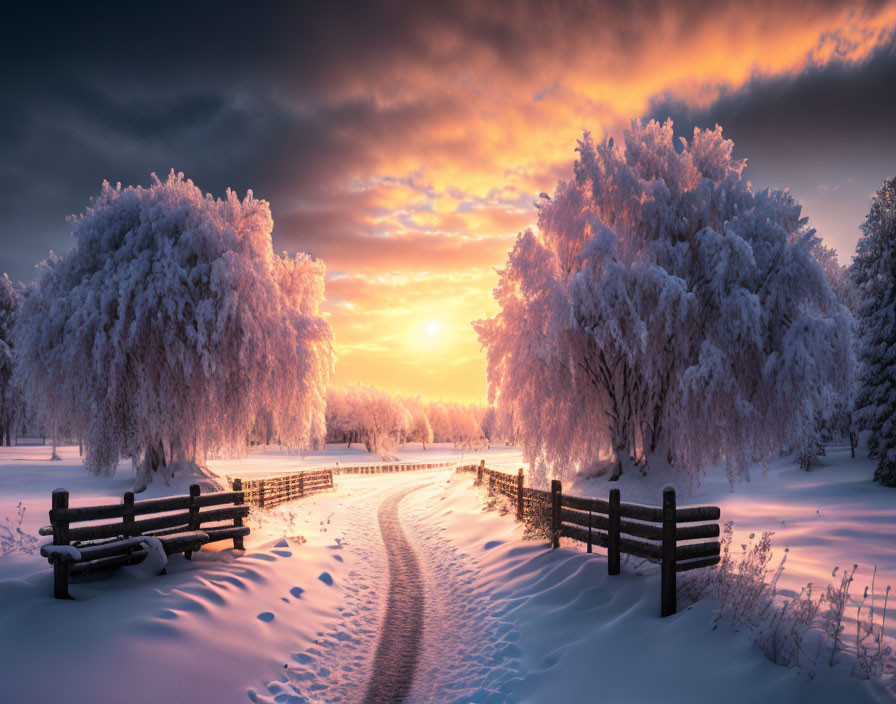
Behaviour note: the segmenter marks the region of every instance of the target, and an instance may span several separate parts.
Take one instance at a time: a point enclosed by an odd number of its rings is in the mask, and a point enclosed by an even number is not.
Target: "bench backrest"
[[[121,503],[70,508],[68,490],[58,489],[53,492],[53,507],[49,513],[51,525],[40,529],[40,535],[54,535],[54,544],[68,544],[122,537],[134,537],[151,532],[160,533],[182,530],[201,530],[203,526],[231,521],[233,526],[241,526],[250,509],[244,502],[244,494],[236,481],[233,491],[201,494],[199,485],[191,485],[189,495],[184,495],[135,501],[133,492],[125,493]]]

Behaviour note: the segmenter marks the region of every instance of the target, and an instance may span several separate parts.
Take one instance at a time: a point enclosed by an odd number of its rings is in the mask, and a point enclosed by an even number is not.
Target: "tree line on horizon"
[[[424,450],[429,443],[452,443],[455,449],[477,449],[501,442],[513,442],[512,421],[494,408],[483,405],[440,401],[426,401],[420,398],[393,393],[362,384],[351,384],[344,389],[330,388],[327,395],[327,442],[346,444],[347,450],[354,443],[361,443],[371,453],[387,452],[410,442],[420,442]]]

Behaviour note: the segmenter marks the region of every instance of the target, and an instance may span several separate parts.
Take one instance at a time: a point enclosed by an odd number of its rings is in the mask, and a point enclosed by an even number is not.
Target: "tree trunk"
[[[618,481],[623,473],[623,469],[622,458],[625,451],[625,447],[614,449],[615,455],[615,459],[612,473],[609,479],[611,481]]]
[[[58,455],[57,450],[58,436],[55,427],[52,434],[52,450],[51,461],[57,461],[61,460],[60,456]]]

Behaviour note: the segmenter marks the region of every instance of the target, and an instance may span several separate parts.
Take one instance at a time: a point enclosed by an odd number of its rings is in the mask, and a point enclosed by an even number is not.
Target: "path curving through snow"
[[[378,704],[386,702],[401,704],[405,701],[412,686],[422,643],[425,605],[423,579],[415,550],[402,529],[398,513],[399,502],[420,486],[391,493],[381,504],[378,511],[378,522],[381,535],[387,554],[389,570],[389,588],[385,615],[380,628],[379,639],[373,663],[371,677],[364,700],[365,704]]]
[[[269,518],[278,521],[278,512],[307,512],[323,517],[321,528],[335,543],[332,556],[347,568],[334,573],[331,589],[340,596],[339,616],[324,625],[302,648],[291,650],[284,658],[280,677],[266,683],[263,690],[249,690],[249,700],[256,704],[412,704],[488,702],[492,704],[510,704],[517,701],[510,692],[521,668],[516,645],[520,634],[475,581],[479,569],[477,557],[445,536],[442,521],[453,512],[443,502],[447,488],[466,481],[453,473],[438,471],[414,475],[343,478],[339,493],[314,499],[323,503],[318,509],[300,501],[272,511]]]

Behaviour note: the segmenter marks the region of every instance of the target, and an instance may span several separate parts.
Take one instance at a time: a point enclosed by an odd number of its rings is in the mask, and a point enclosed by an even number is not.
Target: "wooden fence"
[[[253,479],[240,479],[246,502],[251,505],[260,508],[271,508],[334,487],[333,469],[321,469],[319,470],[305,470],[276,476]]]
[[[334,488],[334,474],[358,474],[362,475],[439,469],[457,466],[455,461],[427,462],[412,462],[377,464],[343,465],[318,469],[302,470],[265,477],[241,479],[247,503],[258,508],[270,508],[322,491]]]
[[[719,523],[720,509],[714,506],[676,507],[675,489],[664,489],[661,507],[620,502],[620,490],[612,488],[608,500],[585,498],[564,494],[560,480],[553,480],[550,492],[525,487],[523,469],[512,475],[485,468],[484,461],[475,468],[477,486],[487,482],[489,493],[503,495],[515,503],[517,519],[524,520],[534,511],[548,516],[552,547],[558,548],[560,536],[586,543],[589,553],[595,544],[608,550],[608,575],[620,574],[620,553],[661,562],[661,616],[671,615],[677,612],[676,573],[714,565],[720,561]]]
[[[427,470],[447,468],[456,466],[456,461],[443,461],[441,462],[430,462],[426,463],[414,462],[410,462],[379,464],[345,465],[340,465],[333,468],[334,474],[372,474]]]

